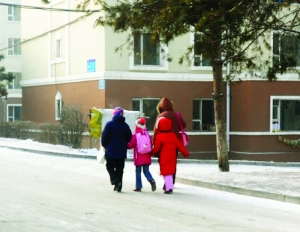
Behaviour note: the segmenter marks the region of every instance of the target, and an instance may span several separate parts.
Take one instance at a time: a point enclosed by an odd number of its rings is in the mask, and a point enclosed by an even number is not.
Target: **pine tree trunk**
[[[218,158],[218,164],[220,171],[229,171],[228,150],[227,140],[226,135],[226,95],[224,91],[224,84],[222,72],[222,64],[213,64],[213,75],[214,79],[213,84],[214,94],[213,92],[214,102],[215,117],[216,133],[217,154]]]

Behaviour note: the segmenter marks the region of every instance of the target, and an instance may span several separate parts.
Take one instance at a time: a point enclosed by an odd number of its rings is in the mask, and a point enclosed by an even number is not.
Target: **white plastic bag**
[[[97,156],[97,160],[99,164],[104,164],[102,165],[106,164],[105,154],[105,150],[103,146],[100,146],[100,149]]]

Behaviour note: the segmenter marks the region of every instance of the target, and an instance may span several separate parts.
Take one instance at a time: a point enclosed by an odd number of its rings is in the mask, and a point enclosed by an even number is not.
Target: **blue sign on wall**
[[[95,59],[89,59],[91,60],[87,60],[87,72],[95,72],[96,70],[96,66]]]
[[[99,89],[105,89],[105,80],[99,80]]]

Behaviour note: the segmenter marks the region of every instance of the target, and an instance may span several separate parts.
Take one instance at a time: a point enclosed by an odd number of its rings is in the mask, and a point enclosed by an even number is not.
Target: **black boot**
[[[151,180],[153,181],[150,181],[152,191],[155,191],[156,189],[156,184],[155,180]]]
[[[117,191],[120,192],[121,192],[122,188],[122,183],[118,183],[117,186]]]

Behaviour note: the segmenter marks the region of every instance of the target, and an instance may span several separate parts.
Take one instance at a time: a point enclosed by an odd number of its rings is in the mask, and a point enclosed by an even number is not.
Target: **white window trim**
[[[61,59],[61,40],[60,39],[56,39],[55,44],[55,59]],[[58,45],[59,43],[59,47]]]
[[[55,44],[54,59],[56,61],[60,61],[62,58],[62,50],[61,46],[62,48],[61,44],[62,36],[60,33],[58,33],[55,38]],[[59,40],[59,48],[57,47],[57,43]],[[59,50],[59,57],[58,54],[58,48]]]
[[[134,49],[133,44],[132,42],[131,49],[130,47],[131,51],[129,58],[129,68],[130,70],[145,71],[167,71],[169,68],[169,63],[165,57],[164,59],[162,52],[160,52],[160,59],[161,65],[134,65]],[[168,48],[166,44],[162,44],[161,42],[160,46],[160,50],[164,50],[164,54],[168,54]],[[141,33],[143,33],[142,31]]]
[[[7,80],[7,89],[10,90],[20,90],[18,89],[16,89],[15,86],[15,80],[14,78],[10,84]],[[6,73],[11,73],[15,74],[16,73],[20,73],[22,77],[22,73],[19,69],[19,71],[9,71]],[[10,89],[9,87],[9,83],[10,85],[11,83],[13,88]],[[20,80],[20,82],[22,78],[21,76]],[[21,90],[22,87],[20,87]]]
[[[55,120],[61,120],[60,113],[61,115],[62,107],[62,97],[60,93],[61,92],[57,92],[56,96],[55,97]],[[57,103],[59,100],[59,109]],[[61,112],[58,112],[59,111]]]
[[[10,51],[12,50],[15,51],[15,43],[14,46],[10,47],[9,46],[9,39],[20,39],[20,44],[21,42],[21,38],[18,36],[8,36],[7,39],[7,48],[8,46],[7,52],[7,56],[15,56],[19,56],[20,57],[22,53],[22,49],[21,52],[21,54],[12,54],[10,55],[9,52]]]
[[[271,42],[271,63],[273,67],[273,59],[274,55],[273,51],[274,45],[274,34],[279,34],[279,62],[280,60],[281,44],[280,45],[281,41],[281,36],[284,35],[294,35],[296,36],[295,32],[294,34],[292,33],[284,33],[280,31],[272,31]],[[299,69],[300,67],[300,66],[296,66],[296,69]]]
[[[9,114],[9,107],[13,106],[14,107],[22,107],[22,104],[6,104],[6,121],[9,122],[9,117],[10,119]],[[15,116],[14,114],[13,122],[15,122]]]
[[[201,103],[201,110],[200,108],[201,114],[201,119],[196,119],[192,118],[192,125],[193,123],[194,122],[198,122],[196,121],[200,122],[200,125],[202,125],[202,107],[203,107]],[[203,130],[199,131],[194,131],[192,127],[192,131],[195,133],[216,133],[216,131],[215,130],[211,131],[205,130],[201,131]],[[194,101],[195,100],[201,100],[201,101],[205,100],[209,100],[213,101],[213,98],[206,98],[208,97],[200,98],[202,97],[199,97],[191,99]],[[192,113],[193,115],[193,112]]]
[[[138,98],[132,98],[132,100],[137,100],[139,101],[139,105],[140,111],[139,109],[140,115],[140,117],[144,117],[147,118],[147,114],[146,116],[144,115],[143,104],[143,100],[161,100],[161,98],[157,97],[142,97]]]
[[[270,39],[271,49],[269,60],[270,58],[271,65],[273,68],[274,62],[273,63],[274,52],[273,54],[274,46],[274,34],[278,34],[280,32],[272,30],[272,33]]]
[[[6,9],[7,9],[7,21],[10,22],[14,22],[14,14],[10,14],[8,11],[9,11],[9,7],[8,5]],[[9,17],[12,17],[13,20],[9,20]],[[14,9],[13,6],[12,9]]]
[[[149,116],[145,114],[143,107],[143,100],[156,100],[160,101],[162,99],[158,97],[135,97],[131,99],[133,100],[131,101],[136,100],[134,101],[139,101],[139,111],[140,117],[145,117],[147,120],[149,117]],[[153,128],[149,127],[147,127],[149,134],[153,135]]]
[[[271,96],[270,99],[270,120],[269,118],[270,124],[270,132],[273,132],[273,100],[300,100],[300,96]],[[290,132],[286,131],[288,132],[282,131],[285,133],[290,134]],[[274,133],[276,133],[275,131]]]
[[[190,66],[190,70],[212,70],[212,66],[196,66],[192,65],[194,64],[194,49],[193,51],[190,55],[191,64]],[[192,32],[190,34],[190,43],[192,47],[194,44],[194,34],[196,33]]]
[[[55,37],[55,39],[53,43],[54,43],[54,56],[52,53],[51,56],[53,57],[51,61],[50,62],[51,66],[53,64],[65,63],[66,61],[66,59],[64,58],[62,58],[62,35],[59,33],[57,33]],[[57,41],[60,40],[60,57],[57,57]]]
[[[12,23],[13,22],[17,22],[18,23],[22,21],[20,20],[15,20],[14,11],[15,11],[15,7],[12,7],[13,11],[13,14],[9,14],[8,12],[8,8],[9,6],[6,7],[7,19],[6,17],[7,21],[7,22]],[[10,20],[7,18],[12,17],[13,20]],[[16,4],[14,1],[12,4]]]

